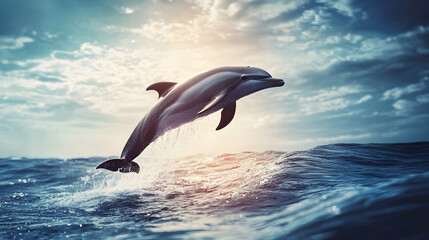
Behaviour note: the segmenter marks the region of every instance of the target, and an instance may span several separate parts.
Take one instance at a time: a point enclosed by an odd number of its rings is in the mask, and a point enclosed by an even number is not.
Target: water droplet
[[[336,213],[334,214],[339,214],[340,213],[340,209],[338,207],[334,205],[334,206],[331,207],[332,212]]]

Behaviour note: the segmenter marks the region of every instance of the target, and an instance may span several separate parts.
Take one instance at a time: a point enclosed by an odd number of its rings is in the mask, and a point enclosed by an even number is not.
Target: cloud
[[[0,37],[0,50],[13,50],[22,48],[28,43],[34,42],[34,39],[27,37],[20,37],[16,38],[6,37]]]
[[[346,86],[336,87],[332,87],[329,89],[324,89],[317,91],[317,93],[313,96],[300,99],[301,102],[318,101],[322,101],[324,100],[342,96],[352,94],[358,93],[363,91],[359,86],[355,85],[348,85]]]
[[[323,3],[324,3],[331,7],[335,9],[340,13],[350,17],[353,17],[354,13],[354,9],[351,5],[351,0],[319,0],[316,2]]]
[[[315,57],[311,64],[312,68],[304,68],[298,72],[298,77],[308,80],[312,84],[308,87],[315,88],[326,88],[330,86],[341,85],[345,83],[352,84],[358,84],[377,92],[382,92],[381,96],[378,94],[372,94],[374,98],[386,100],[396,100],[404,96],[411,95],[426,89],[425,80],[415,83],[410,84],[410,79],[420,79],[426,75],[429,64],[426,60],[428,56],[417,51],[416,48],[426,48],[429,44],[422,40],[425,37],[429,36],[424,27],[418,27],[408,32],[393,36],[380,38],[375,38],[363,34],[358,35],[363,38],[354,43],[346,44],[340,41],[341,38],[337,38],[339,42],[329,47],[329,50],[325,50],[315,51]],[[313,60],[307,58],[307,62]]]
[[[198,21],[192,21],[188,24],[178,23],[167,23],[163,21],[152,21],[146,24],[145,24],[139,29],[128,29],[128,31],[139,34],[148,38],[160,42],[198,42],[200,38],[200,34],[199,32],[200,26]]]
[[[352,105],[360,104],[369,100],[373,97],[368,94],[359,98],[360,99],[352,100],[357,94],[365,91],[360,86],[354,85],[346,85],[348,86],[334,87],[328,89],[324,89],[317,91],[314,95],[307,97],[303,97],[299,98],[300,109],[307,115],[311,115],[324,112],[341,110],[346,108]]]
[[[397,0],[393,0],[389,1],[389,7],[385,6],[384,2],[367,0],[356,0],[352,2],[354,9],[362,9],[362,17],[364,12],[366,16],[362,21],[356,23],[356,30],[357,30],[369,33],[384,34],[388,34],[393,35],[405,32],[418,26],[424,26],[429,25],[429,18],[425,10],[427,7],[427,1],[423,0],[415,0],[411,6],[408,2]],[[407,16],[406,18],[398,17],[400,16]]]
[[[311,115],[324,112],[338,110],[344,109],[348,107],[351,103],[350,101],[343,98],[339,98],[335,99],[319,102],[306,103],[302,105],[302,111],[306,113],[307,115]]]
[[[357,99],[356,104],[360,104],[368,101],[373,98],[372,97],[372,96],[368,94],[362,97],[358,100]]]
[[[122,13],[126,14],[130,14],[134,13],[134,9],[126,7],[121,7],[120,9]]]
[[[402,87],[396,87],[388,90],[383,93],[383,98],[382,96],[381,100],[394,100],[398,99],[404,95],[405,95],[417,92],[424,90],[426,86],[425,82],[429,80],[429,77],[424,77],[420,82],[415,84],[411,84],[401,88]]]
[[[405,100],[401,99],[394,102],[392,106],[393,106],[396,111],[395,114],[398,116],[407,116],[414,111],[415,103],[409,100]]]
[[[263,38],[266,27],[262,27],[267,22],[276,19],[282,14],[295,10],[309,1],[301,0],[292,2],[276,1],[248,1],[238,2],[216,1],[188,1],[192,5],[187,9],[189,13],[185,19],[179,17],[175,18],[164,17],[150,18],[140,27],[134,28],[112,25],[105,28],[106,31],[115,32],[125,32],[137,34],[145,37],[151,40],[164,43],[171,42],[195,43],[200,42],[236,41],[242,40],[248,43],[254,43],[258,41],[258,38]],[[284,37],[279,37],[280,41],[291,40]],[[173,11],[168,16],[176,15]]]
[[[269,1],[261,2],[258,4],[256,4],[251,7],[248,6],[246,10],[245,9],[246,17],[246,18],[251,19],[258,19],[262,21],[266,21],[277,17],[282,13],[297,9],[300,5],[301,5],[308,1],[299,0],[301,1],[292,1],[288,2],[280,1],[275,1],[271,2]]]
[[[350,111],[343,113],[336,114],[330,115],[329,115],[323,118],[330,119],[335,118],[339,118],[346,117],[355,116],[362,113],[364,111],[362,110],[359,110],[355,111]]]
[[[426,94],[425,94],[417,96],[417,102],[422,103],[429,103],[429,93],[428,93]]]
[[[389,37],[388,40],[404,40],[408,39],[408,40],[419,36],[424,35],[429,32],[429,26],[419,26],[414,29],[397,35],[392,37]]]
[[[69,52],[65,51],[57,52],[46,58],[24,61],[23,65],[29,65],[28,69],[23,69],[0,73],[1,78],[9,80],[0,82],[0,99],[7,101],[4,105],[5,109],[0,116],[4,120],[20,119],[18,122],[44,122],[48,123],[55,122],[59,123],[70,122],[93,121],[98,124],[120,117],[125,117],[131,113],[135,119],[141,116],[135,114],[135,110],[150,105],[153,101],[153,96],[142,94],[146,86],[151,82],[168,78],[169,74],[168,70],[159,71],[159,67],[155,63],[154,57],[159,56],[153,50],[147,49],[130,52],[124,49],[116,48],[109,48],[85,42],[78,50]],[[46,78],[53,79],[46,82]]]

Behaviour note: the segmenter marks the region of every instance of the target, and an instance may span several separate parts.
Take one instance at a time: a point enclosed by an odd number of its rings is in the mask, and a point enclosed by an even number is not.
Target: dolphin
[[[133,160],[140,155],[147,146],[168,131],[184,124],[209,115],[221,109],[221,121],[215,130],[220,130],[228,125],[234,117],[236,109],[236,100],[253,93],[267,88],[284,86],[284,81],[281,79],[274,78],[266,71],[259,68],[247,66],[224,66],[200,73],[187,80],[178,83],[174,82],[158,82],[149,86],[146,90],[154,90],[158,92],[159,97],[155,104],[138,124],[127,141],[119,159],[109,159],[95,168],[101,168],[113,171],[119,171],[123,173],[132,172],[138,173],[140,169],[139,165]]]

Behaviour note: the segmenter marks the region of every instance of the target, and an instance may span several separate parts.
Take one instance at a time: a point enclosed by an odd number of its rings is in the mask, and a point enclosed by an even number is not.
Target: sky
[[[426,0],[391,0],[387,1],[367,0],[228,1],[222,0],[151,1],[115,0],[74,1],[34,0],[21,1],[7,0],[0,2],[0,157],[15,156],[38,157],[81,157],[119,155],[134,127],[157,100],[157,93],[144,91],[152,83],[162,81],[182,81],[200,72],[221,66],[253,66],[263,68],[274,76],[285,80],[285,87],[264,90],[239,100],[234,120],[222,131],[214,131],[221,117],[218,113],[167,134],[154,144],[155,152],[170,150],[178,154],[217,153],[272,150],[285,151],[299,150],[330,143],[378,143],[429,141],[429,16],[427,12],[429,4]]]

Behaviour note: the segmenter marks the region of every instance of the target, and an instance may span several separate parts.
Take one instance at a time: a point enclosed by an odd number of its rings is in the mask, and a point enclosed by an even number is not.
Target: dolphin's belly
[[[179,127],[184,124],[191,122],[200,117],[198,113],[204,106],[204,104],[197,104],[186,109],[182,109],[181,111],[176,111],[178,106],[172,105],[161,114],[158,121],[158,127],[156,137],[158,137],[168,131]]]

